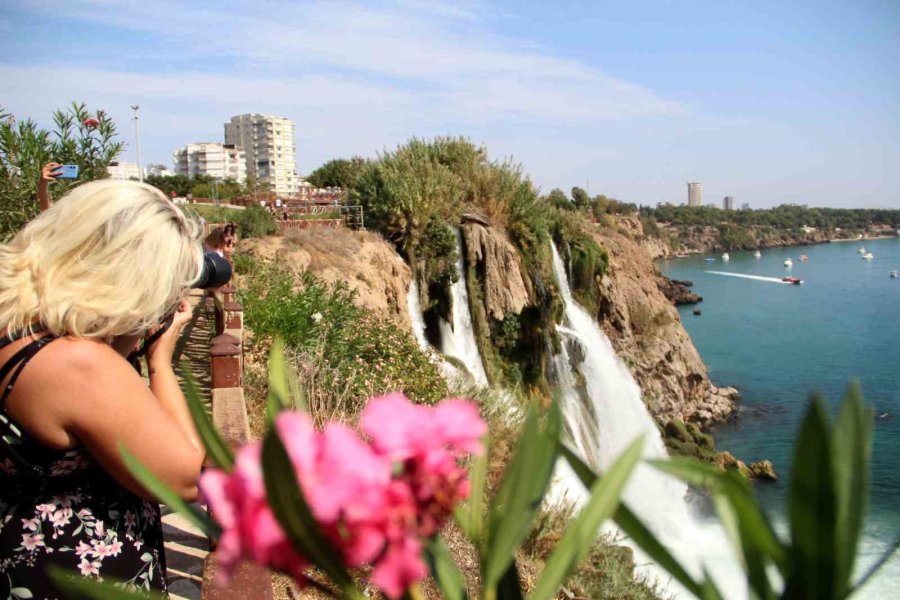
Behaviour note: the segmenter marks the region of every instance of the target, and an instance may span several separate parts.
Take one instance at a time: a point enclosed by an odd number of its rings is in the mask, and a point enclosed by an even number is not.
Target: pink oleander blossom
[[[319,433],[306,413],[285,411],[273,423],[288,455],[309,507],[323,534],[340,553],[346,567],[373,566],[371,581],[390,598],[398,598],[412,585],[426,577],[428,568],[422,558],[423,539],[436,535],[451,513],[456,502],[468,496],[469,486],[465,471],[456,462],[466,453],[482,451],[480,439],[487,430],[474,405],[459,399],[448,400],[435,407],[416,406],[401,394],[392,394],[371,400],[363,415],[361,426],[368,439],[342,424],[330,423]],[[210,469],[201,476],[200,488],[223,532],[216,552],[225,577],[244,559],[290,573],[300,584],[309,561],[295,552],[267,504],[263,482],[260,443],[239,449],[232,474]]]
[[[89,117],[83,120],[83,125],[91,129],[97,128],[100,124],[100,120],[93,117]]]

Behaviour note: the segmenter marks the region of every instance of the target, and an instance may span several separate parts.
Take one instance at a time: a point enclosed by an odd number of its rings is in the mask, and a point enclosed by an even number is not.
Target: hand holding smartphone
[[[67,165],[61,165],[56,171],[58,174],[54,177],[57,179],[78,179],[79,169],[78,165],[69,164]]]

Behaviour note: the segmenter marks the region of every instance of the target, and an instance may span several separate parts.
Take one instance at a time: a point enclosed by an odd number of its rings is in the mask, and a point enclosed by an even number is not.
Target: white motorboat
[[[724,252],[721,257],[723,261],[727,261],[726,262],[730,260],[730,256],[728,252]]]
[[[756,252],[755,250],[754,257],[757,258],[761,258],[761,253],[758,249]]]
[[[791,258],[787,258],[784,262],[784,266],[787,267],[792,267],[793,263],[792,259]]]
[[[874,255],[870,252],[862,255],[861,258],[865,260],[872,260],[874,257]]]
[[[894,270],[890,272],[890,277],[895,279],[898,278],[898,270]]]
[[[866,254],[866,250],[864,247],[860,247],[858,250],[858,252],[861,256],[862,255]]]

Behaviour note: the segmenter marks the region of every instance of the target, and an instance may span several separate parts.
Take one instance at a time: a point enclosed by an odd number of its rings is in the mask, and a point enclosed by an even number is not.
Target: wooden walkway
[[[177,513],[173,513],[167,506],[163,506],[163,531],[170,599],[179,600],[200,600],[202,591],[204,562],[209,552],[209,539]],[[173,357],[176,374],[184,387],[182,361],[191,372],[208,407],[211,401],[210,342],[214,334],[214,315],[211,299],[205,298],[202,292],[198,290],[189,295],[189,301],[193,308],[193,318],[184,328]]]

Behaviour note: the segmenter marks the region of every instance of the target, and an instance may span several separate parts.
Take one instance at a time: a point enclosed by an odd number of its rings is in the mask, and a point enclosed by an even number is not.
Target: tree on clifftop
[[[356,156],[348,160],[346,159],[335,159],[327,162],[312,172],[306,179],[313,185],[317,187],[338,187],[346,189],[352,187],[363,170],[367,162],[363,157]]]

